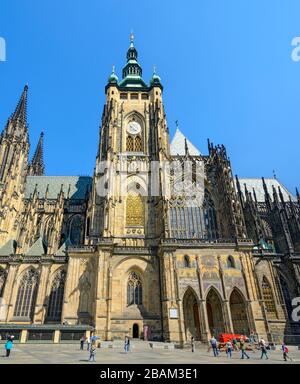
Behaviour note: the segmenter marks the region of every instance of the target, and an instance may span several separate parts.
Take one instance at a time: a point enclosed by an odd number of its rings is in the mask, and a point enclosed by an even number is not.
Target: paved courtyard
[[[134,347],[131,352],[126,354],[121,347],[110,349],[97,349],[96,359],[96,363],[101,364],[165,364],[201,364],[205,363],[212,364],[216,363],[221,364],[250,364],[254,363],[265,364],[283,363],[284,364],[300,364],[300,350],[291,351],[289,355],[293,358],[293,362],[283,362],[281,351],[269,351],[269,360],[260,360],[260,351],[248,352],[250,360],[241,360],[239,352],[234,352],[231,360],[227,358],[225,352],[221,352],[221,357],[214,358],[211,351],[209,354],[204,346],[200,347],[193,353],[187,349],[163,350],[165,349],[151,349],[148,342],[138,342],[134,343]],[[1,343],[0,360],[0,364],[13,364],[17,363],[24,364],[95,364],[88,361],[88,352],[85,350],[80,352],[78,344],[15,344],[10,357],[4,359],[4,347]]]

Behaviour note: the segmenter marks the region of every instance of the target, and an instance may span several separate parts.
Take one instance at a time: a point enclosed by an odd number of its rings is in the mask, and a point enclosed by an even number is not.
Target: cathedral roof
[[[55,254],[57,256],[65,256],[66,254],[67,249],[70,244],[71,246],[71,240],[70,242],[69,237],[61,246],[57,251]]]
[[[10,238],[0,249],[0,256],[5,256],[15,254],[16,248],[16,244],[15,240],[11,239]]]
[[[176,156],[178,155],[182,156],[186,155],[186,148],[188,151],[189,155],[194,156],[200,156],[201,154],[199,150],[187,139],[179,129],[178,126],[175,133],[175,134],[171,142],[170,147],[170,151],[172,156]]]
[[[46,249],[43,242],[42,238],[39,238],[29,249],[25,254],[29,256],[38,256],[46,254]]]
[[[249,192],[253,193],[253,189],[255,190],[256,196],[258,202],[265,202],[265,194],[263,186],[263,182],[261,178],[239,178],[240,183],[242,192],[245,197],[245,190],[244,185],[245,183]],[[265,178],[265,183],[271,199],[273,199],[273,185],[278,193],[278,186],[281,189],[284,201],[288,202],[291,196],[292,201],[296,201],[295,197],[293,196],[281,182],[274,178]]]
[[[29,198],[34,193],[35,187],[40,198],[45,198],[47,191],[47,199],[57,199],[61,189],[64,193],[65,198],[78,199],[85,199],[87,189],[91,190],[92,182],[92,178],[88,176],[27,176],[26,183],[25,198]]]

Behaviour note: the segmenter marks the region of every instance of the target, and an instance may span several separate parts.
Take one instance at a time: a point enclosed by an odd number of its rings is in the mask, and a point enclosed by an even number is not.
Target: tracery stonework
[[[113,69],[105,88],[106,99],[101,124],[95,171],[91,177],[44,176],[43,146],[44,134],[40,136],[33,158],[29,160],[29,133],[26,114],[28,91],[27,85],[0,138],[0,294],[6,310],[1,312],[0,333],[16,325],[15,334],[24,343],[29,337],[34,326],[34,337],[46,335],[56,341],[82,337],[82,331],[93,331],[104,340],[123,339],[125,335],[142,338],[146,329],[151,331],[151,339],[186,343],[192,335],[196,340],[207,341],[211,334],[252,331],[270,341],[294,342],[300,326],[291,320],[292,298],[299,296],[300,224],[300,195],[292,196],[277,179],[234,179],[231,164],[225,147],[208,143],[208,151],[204,155],[182,134],[178,124],[171,144],[163,101],[163,84],[155,70],[149,85],[144,81],[132,35],[120,81]],[[113,174],[103,164],[109,163],[116,167]]]

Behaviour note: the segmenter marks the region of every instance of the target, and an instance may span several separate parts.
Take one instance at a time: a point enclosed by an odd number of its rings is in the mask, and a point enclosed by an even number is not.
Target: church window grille
[[[135,139],[135,151],[137,152],[141,152],[142,150],[142,141],[140,136],[136,136]]]
[[[53,281],[51,288],[51,292],[49,298],[49,300],[47,318],[48,321],[60,321],[61,319],[62,309],[63,303],[64,291],[66,272],[64,271],[59,271],[56,275]]]
[[[32,320],[33,318],[34,311],[37,293],[38,285],[38,273],[34,270],[30,268],[23,276],[20,283],[18,291],[16,303],[15,307],[14,316],[21,317],[26,317]]]
[[[134,150],[134,140],[132,136],[127,136],[126,150],[129,152],[133,152]]]
[[[120,99],[124,99],[123,100],[128,98],[127,95],[127,93],[121,93],[120,95]]]
[[[126,202],[126,225],[131,226],[143,226],[144,224],[144,205],[142,196],[138,195],[128,195]]]
[[[262,283],[262,289],[263,299],[265,303],[265,307],[267,312],[271,314],[276,314],[276,308],[273,295],[271,286],[266,277],[264,277]]]
[[[129,277],[127,285],[127,305],[134,305],[132,304],[138,305],[142,305],[142,283],[140,278],[137,273],[133,272],[132,272]]]
[[[130,135],[127,136],[126,145],[126,151],[131,152],[142,152],[143,150],[143,148],[142,139],[140,135],[138,135],[134,137]]]

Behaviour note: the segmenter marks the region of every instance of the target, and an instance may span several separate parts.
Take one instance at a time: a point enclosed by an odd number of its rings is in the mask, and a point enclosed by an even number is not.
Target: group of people
[[[92,333],[91,335],[87,337],[83,335],[80,340],[80,350],[84,350],[84,346],[85,342],[87,344],[87,348],[86,349],[89,353],[89,357],[88,361],[94,361],[95,363],[95,357],[97,348],[96,341],[99,340],[99,337],[95,336],[94,337]],[[124,345],[124,349],[125,353],[131,352],[130,351],[130,338],[126,336],[125,338]]]
[[[241,354],[241,359],[246,359],[244,358],[250,359],[250,357],[247,353],[246,350],[249,344],[255,343],[255,340],[251,338],[248,340],[248,344],[246,344],[247,337],[241,336],[239,340],[235,338],[228,340],[225,344],[225,349],[227,357],[230,358],[232,357],[232,352],[240,350]],[[258,347],[261,351],[261,355],[260,359],[269,359],[268,354],[268,349],[270,349],[265,340],[261,338],[258,343]],[[219,356],[220,352],[220,347],[218,341],[213,335],[210,341],[210,345],[209,350],[212,349],[215,357]],[[288,349],[284,342],[283,342],[281,346],[281,350],[283,354],[283,358],[286,362],[288,360],[292,361],[288,354]],[[195,349],[194,345],[194,341],[192,339],[192,353]]]

